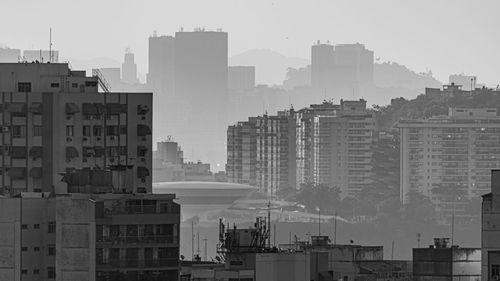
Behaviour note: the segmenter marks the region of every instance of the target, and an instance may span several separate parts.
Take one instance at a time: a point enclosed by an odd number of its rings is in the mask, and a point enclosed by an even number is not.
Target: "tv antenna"
[[[49,60],[48,60],[51,64],[52,62],[52,30],[53,29],[49,28]]]

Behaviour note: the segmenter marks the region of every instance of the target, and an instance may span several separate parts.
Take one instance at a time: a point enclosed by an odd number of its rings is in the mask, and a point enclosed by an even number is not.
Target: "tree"
[[[414,221],[423,222],[429,222],[434,221],[436,217],[436,213],[435,208],[433,204],[428,197],[416,191],[410,191],[407,195],[408,203],[404,205],[403,212],[404,210],[404,218]]]
[[[305,206],[308,210],[313,212],[318,208],[325,213],[333,213],[339,207],[340,203],[340,190],[336,187],[331,187],[322,184],[318,185],[311,184],[303,185],[301,191],[296,194],[295,200],[299,203]]]

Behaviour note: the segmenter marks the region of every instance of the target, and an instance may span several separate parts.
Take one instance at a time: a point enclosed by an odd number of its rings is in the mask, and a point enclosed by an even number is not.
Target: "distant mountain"
[[[251,50],[229,57],[229,66],[243,65],[254,66],[256,67],[256,84],[281,85],[285,79],[285,75],[289,67],[298,68],[306,66],[311,63],[308,59],[293,57],[288,57],[274,51],[266,49],[254,49],[256,50]]]
[[[376,86],[383,88],[404,88],[411,90],[423,91],[427,88],[440,88],[443,84],[432,76],[432,72],[424,73],[417,73],[409,69],[406,66],[393,62],[374,63],[374,82]]]

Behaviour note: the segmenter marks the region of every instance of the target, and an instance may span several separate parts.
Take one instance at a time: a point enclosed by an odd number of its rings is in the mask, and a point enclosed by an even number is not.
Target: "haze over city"
[[[0,255],[0,281],[69,281],[357,281],[500,280],[500,75],[499,1],[310,0],[243,1],[225,0],[154,1],[150,0],[69,1],[2,0],[0,4]]]
[[[135,53],[139,71],[144,78],[147,71],[147,37],[157,30],[158,34],[172,34],[182,27],[186,30],[201,27],[213,30],[220,28],[229,33],[229,55],[232,56],[253,49],[270,49],[287,56],[309,59],[309,46],[317,40],[329,41],[335,44],[360,42],[376,52],[381,61],[395,61],[421,73],[430,69],[438,80],[445,82],[449,74],[456,73],[475,74],[481,82],[493,87],[499,84],[495,68],[500,62],[497,14],[500,3],[494,0],[474,1],[403,1],[393,0],[371,1],[339,1],[323,0],[317,1],[283,0],[232,1],[228,0],[208,1],[132,1],[106,1],[90,0],[75,7],[73,2],[60,0],[42,1],[29,0],[25,1],[2,0],[3,11],[0,23],[4,26],[15,26],[15,29],[2,29],[0,43],[12,48],[37,49],[48,47],[48,29],[52,26],[54,47],[62,52],[64,58],[84,60],[105,57],[120,61],[125,48],[129,48]],[[53,18],[46,15],[58,15]]]

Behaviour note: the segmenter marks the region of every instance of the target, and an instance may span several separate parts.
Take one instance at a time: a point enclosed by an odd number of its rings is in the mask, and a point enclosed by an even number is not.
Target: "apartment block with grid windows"
[[[397,125],[400,131],[401,147],[400,193],[402,202],[407,202],[409,193],[415,191],[427,196],[443,211],[451,212],[455,208],[459,211],[464,201],[476,198],[490,191],[491,185],[491,170],[500,168],[500,119],[495,108],[450,108],[448,116],[436,116],[428,119],[416,120],[401,120]]]
[[[85,71],[74,71],[69,69],[68,64],[58,63],[49,64],[35,63],[0,63],[0,127],[2,131],[0,139],[0,187],[3,194],[15,195],[21,192],[86,192],[82,189],[71,189],[75,186],[85,186],[85,180],[91,185],[100,182],[108,182],[107,187],[101,192],[112,192],[118,188],[126,192],[151,192],[151,174],[152,156],[151,151],[152,93],[103,93],[98,91],[98,77],[86,76]],[[118,183],[114,187],[112,182]]]

